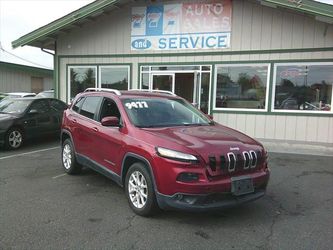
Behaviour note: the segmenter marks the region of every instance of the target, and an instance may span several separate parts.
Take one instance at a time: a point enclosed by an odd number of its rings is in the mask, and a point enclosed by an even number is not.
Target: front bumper
[[[229,193],[211,194],[202,195],[184,194],[178,193],[171,196],[164,195],[159,193],[156,194],[158,204],[161,209],[168,210],[184,210],[194,212],[215,211],[229,208],[261,198],[265,195],[265,189],[259,189],[252,193],[240,196],[235,196]]]

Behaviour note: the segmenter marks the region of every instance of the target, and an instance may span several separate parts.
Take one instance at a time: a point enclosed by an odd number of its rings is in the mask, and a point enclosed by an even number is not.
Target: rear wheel
[[[74,148],[72,143],[70,139],[67,139],[63,142],[62,147],[62,164],[66,173],[71,174],[76,174],[80,173],[82,168],[81,165],[78,164],[76,160]]]
[[[157,209],[157,204],[152,179],[150,175],[145,166],[141,163],[134,163],[129,169],[126,176],[125,183],[126,194],[128,199],[129,204],[132,210],[137,214],[143,216],[149,216],[155,213]]]
[[[9,129],[6,135],[5,142],[5,147],[9,149],[16,149],[22,146],[23,142],[24,142],[24,138],[23,133],[21,129],[17,128],[14,127],[14,128]]]

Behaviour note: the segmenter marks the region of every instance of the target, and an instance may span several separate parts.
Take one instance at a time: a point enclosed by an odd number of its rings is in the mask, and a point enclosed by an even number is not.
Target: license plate
[[[251,178],[247,177],[234,177],[232,178],[231,179],[231,191],[234,195],[238,196],[254,192],[253,180]]]

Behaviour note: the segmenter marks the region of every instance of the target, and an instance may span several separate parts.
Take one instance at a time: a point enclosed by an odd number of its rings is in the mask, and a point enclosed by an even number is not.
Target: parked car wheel
[[[145,167],[142,163],[134,163],[129,169],[126,176],[125,183],[126,196],[127,196],[131,209],[137,214],[143,216],[149,216],[155,213],[157,209],[157,204],[153,184],[152,179],[149,173]]]
[[[23,132],[20,128],[14,127],[9,129],[6,135],[5,142],[5,147],[9,149],[16,149],[22,146],[22,145],[24,141],[24,136]]]
[[[63,142],[62,147],[62,164],[66,173],[71,174],[76,174],[80,173],[82,168],[81,165],[78,164],[76,160],[74,148],[72,143],[70,139],[67,139]]]

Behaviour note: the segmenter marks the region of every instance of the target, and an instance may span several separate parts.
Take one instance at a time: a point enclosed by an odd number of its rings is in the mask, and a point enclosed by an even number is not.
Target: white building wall
[[[0,68],[0,92],[31,92],[31,78],[32,76],[41,77],[43,78],[43,84],[44,90],[54,88],[53,80],[53,76],[40,76],[40,74],[37,74],[37,75],[22,71],[9,69],[4,67],[5,68]]]
[[[305,52],[284,52],[278,50],[291,49],[333,47],[333,25],[317,21],[312,17],[299,13],[262,6],[256,1],[239,0],[233,1],[232,14],[231,48],[224,50],[229,54],[212,54],[206,55],[190,53],[198,51],[186,51],[187,55],[182,50],[180,56],[168,55],[175,51],[139,52],[130,50],[130,20],[131,6],[116,11],[61,37],[58,42],[57,52],[59,56],[59,90],[61,99],[65,100],[67,87],[66,70],[68,65],[120,63],[126,63],[131,64],[131,88],[138,88],[139,63],[156,64],[170,63],[174,64],[195,63],[215,65],[224,62],[241,62],[250,61],[259,62],[263,61],[268,62],[295,60],[314,60],[333,59],[333,51]],[[333,147],[333,119],[332,115],[325,117],[313,115],[277,115],[273,113],[253,114],[234,114],[212,111],[215,120],[259,139],[266,139],[327,144]],[[244,51],[256,51],[251,53],[244,53]],[[202,50],[199,52],[209,52],[209,50]],[[270,49],[272,53],[267,53]]]
[[[245,0],[233,1],[232,14],[231,47],[224,51],[259,50],[282,49],[304,48],[333,47],[333,26],[322,22],[317,21],[313,18],[299,13],[262,6],[256,2]],[[100,17],[99,19],[60,37],[58,41],[57,53],[60,55],[90,55],[113,54],[138,54],[138,51],[131,51],[130,47],[131,25],[131,5],[125,8],[116,10],[109,15]],[[142,51],[141,54],[152,53],[164,53],[160,51],[155,52],[151,51],[146,52]],[[186,50],[186,52],[198,52],[194,51]],[[165,51],[166,55],[171,51]]]
[[[16,72],[11,70],[5,69],[0,69],[0,92],[16,92],[20,91],[29,92],[31,91],[31,80],[30,75],[20,72]]]

